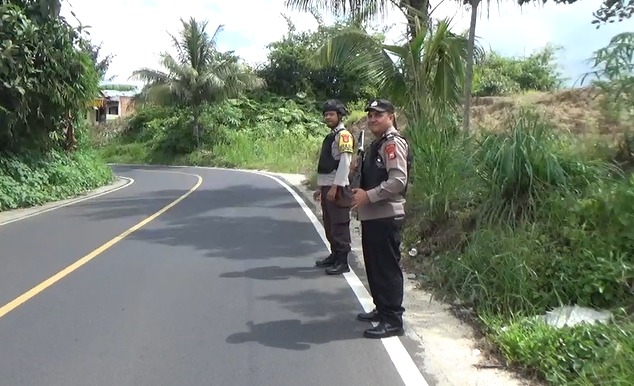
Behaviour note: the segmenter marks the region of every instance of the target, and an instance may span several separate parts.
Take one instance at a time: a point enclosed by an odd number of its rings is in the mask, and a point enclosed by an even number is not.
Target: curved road
[[[362,332],[371,325],[354,320],[355,314],[363,309],[345,278],[327,276],[312,264],[328,252],[315,226],[291,193],[275,180],[262,175],[228,170],[118,166],[115,173],[134,179],[134,183],[117,191],[0,227],[0,385],[84,386],[267,385],[424,385],[417,370],[398,368],[402,346],[397,337],[382,341],[363,339]]]

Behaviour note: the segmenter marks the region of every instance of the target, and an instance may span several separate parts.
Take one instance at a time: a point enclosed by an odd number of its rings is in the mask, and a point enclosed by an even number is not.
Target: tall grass
[[[487,194],[482,207],[482,215],[485,220],[505,224],[529,221],[539,210],[545,198],[553,192],[574,192],[596,180],[610,169],[608,165],[600,163],[593,163],[565,150],[570,148],[570,139],[558,134],[558,130],[534,111],[521,108],[518,112],[509,116],[505,126],[509,129],[505,132],[484,132],[475,155],[475,161],[478,165],[478,174],[487,189]]]
[[[472,161],[470,140],[460,135],[455,124],[451,122],[434,122],[427,116],[421,114],[409,119],[406,134],[413,152],[413,163],[408,198],[410,205],[414,211],[420,210],[424,211],[426,216],[436,221],[443,221],[451,211],[460,208],[473,200],[477,190],[463,188],[475,180],[475,166]]]
[[[227,143],[214,146],[212,150],[195,151],[189,158],[190,163],[204,162],[205,154],[213,156],[212,160],[221,160],[227,166],[232,166],[250,169],[258,169],[276,172],[297,173],[306,173],[314,167],[314,155],[318,149],[321,141],[318,137],[299,135],[295,133],[285,133],[266,137],[256,136],[252,133],[234,131],[227,133]]]
[[[634,257],[634,178],[627,179],[611,164],[580,152],[575,140],[561,134],[549,122],[530,110],[520,110],[517,114],[509,116],[502,132],[483,131],[466,139],[439,125],[419,120],[407,131],[415,150],[413,185],[409,198],[411,207],[424,218],[411,222],[418,232],[409,238],[420,237],[422,245],[436,247],[431,256],[419,259],[424,269],[425,286],[435,293],[473,306],[493,338],[511,363],[535,370],[552,385],[622,384],[633,376],[630,365],[634,360],[632,346],[626,342],[634,331],[628,322],[561,330],[543,324],[525,324],[536,316],[562,305],[576,305],[615,310],[634,310]],[[459,222],[459,245],[444,245],[450,226],[454,227]],[[429,223],[435,224],[435,231],[429,232]],[[468,224],[463,220],[475,218],[474,224]],[[605,341],[604,336],[614,337],[613,341]]]

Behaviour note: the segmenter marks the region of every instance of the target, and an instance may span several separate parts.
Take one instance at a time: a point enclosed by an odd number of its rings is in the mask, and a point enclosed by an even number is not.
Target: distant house
[[[88,118],[92,123],[97,123],[115,119],[125,117],[134,113],[133,97],[138,93],[135,91],[101,90],[98,97],[93,102],[92,109],[88,114]]]

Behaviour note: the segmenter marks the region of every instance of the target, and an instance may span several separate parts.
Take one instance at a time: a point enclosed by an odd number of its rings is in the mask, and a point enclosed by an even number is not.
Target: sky
[[[221,0],[183,0],[176,2],[169,0],[110,0],[96,8],[93,0],[65,0],[61,13],[71,24],[78,25],[71,11],[84,26],[89,25],[93,43],[102,43],[102,52],[114,55],[107,77],[114,77],[114,83],[141,84],[129,78],[134,70],[145,67],[158,69],[158,53],[171,49],[169,33],[178,34],[182,18],[186,20],[193,16],[199,20],[207,20],[209,33],[213,33],[220,24],[224,26],[219,35],[218,44],[221,50],[233,50],[247,61],[253,64],[266,61],[268,43],[281,39],[288,29],[282,14],[288,15],[299,30],[312,30],[318,25],[311,14],[294,11],[284,8],[284,0],[251,0],[252,5],[245,6],[246,2]],[[600,0],[579,0],[576,4],[568,5],[544,4],[540,2],[519,8],[514,1],[491,2],[488,13],[485,1],[479,13],[476,35],[481,44],[506,56],[523,56],[540,49],[548,43],[564,47],[558,54],[560,70],[568,80],[568,85],[578,85],[580,76],[590,70],[588,60],[594,51],[608,44],[611,37],[620,32],[634,31],[634,19],[602,26],[598,30],[592,23],[592,13],[600,4]],[[456,0],[431,1],[435,9],[431,17],[440,18],[450,17],[455,31],[468,30],[471,10]],[[392,26],[387,39],[394,40],[404,32],[404,19],[397,10],[392,10],[381,24]]]

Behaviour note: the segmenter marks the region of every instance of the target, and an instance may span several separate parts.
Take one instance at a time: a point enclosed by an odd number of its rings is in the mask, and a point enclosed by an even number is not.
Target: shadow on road
[[[226,339],[226,343],[237,344],[251,342],[255,342],[269,347],[301,351],[310,349],[312,345],[321,344],[337,341],[360,339],[363,330],[368,327],[360,323],[356,323],[356,327],[346,318],[341,317],[334,319],[305,322],[295,319],[291,319],[267,322],[257,324],[252,321],[247,322],[248,331],[232,334]]]
[[[180,218],[186,217],[223,208],[258,209],[297,209],[300,216],[305,217],[298,203],[282,188],[275,189],[267,188],[257,188],[251,185],[235,185],[221,189],[201,189],[196,191],[160,217],[170,216],[177,211]],[[139,191],[137,197],[111,198],[107,197],[101,198],[97,201],[86,201],[75,206],[82,209],[82,216],[97,220],[121,218],[136,216],[148,216],[157,212],[186,193],[187,189],[171,189],[148,192]]]
[[[187,246],[203,252],[206,257],[245,260],[260,260],[274,258],[299,258],[309,266],[313,265],[313,260],[327,256],[327,249],[312,224],[293,197],[281,187],[269,188],[250,185],[233,185],[219,189],[203,187],[149,224],[129,235],[127,239],[151,242],[172,246]],[[184,193],[178,190],[163,190],[149,193],[143,197],[103,200],[84,205],[83,215],[95,220],[144,215],[148,216]]]
[[[287,280],[292,278],[311,279],[322,278],[324,274],[323,269],[321,269],[309,266],[291,267],[269,266],[261,267],[248,269],[244,271],[226,272],[220,275],[221,278],[247,278],[261,280]]]
[[[296,314],[311,318],[320,317],[332,317],[335,315],[347,314],[348,320],[353,320],[358,312],[362,311],[361,305],[356,302],[351,295],[349,288],[337,285],[331,288],[320,290],[305,290],[294,293],[277,294],[273,294],[257,297],[260,300],[276,302]]]

